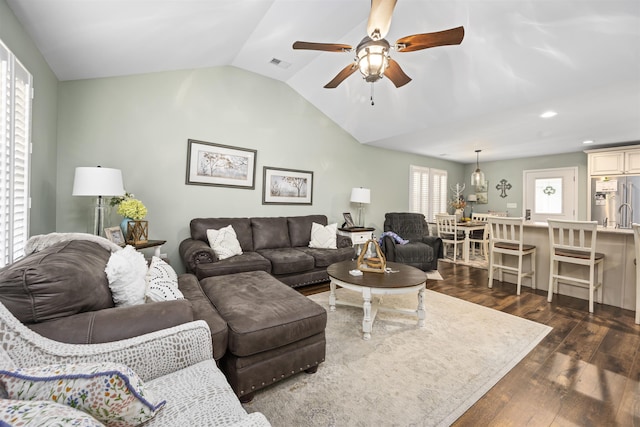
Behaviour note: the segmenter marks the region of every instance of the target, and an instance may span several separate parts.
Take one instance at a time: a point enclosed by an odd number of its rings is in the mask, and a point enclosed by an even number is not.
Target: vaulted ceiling
[[[335,89],[323,89],[324,85],[353,60],[354,54],[295,50],[291,47],[295,40],[356,45],[365,35],[370,2],[361,0],[6,0],[60,80],[86,79],[173,70],[230,65],[286,83],[362,144],[443,158],[464,163],[475,163],[475,149],[482,149],[481,161],[580,151],[590,147],[640,141],[640,1],[536,0],[398,0],[387,38],[392,43],[402,36],[443,30],[463,25],[466,34],[461,45],[439,47],[413,52],[390,52],[412,81],[398,89],[387,79],[369,85],[356,72]],[[558,113],[554,118],[543,119],[538,116],[549,109]],[[375,105],[370,104],[373,85]],[[583,145],[584,140],[593,140],[593,145]]]

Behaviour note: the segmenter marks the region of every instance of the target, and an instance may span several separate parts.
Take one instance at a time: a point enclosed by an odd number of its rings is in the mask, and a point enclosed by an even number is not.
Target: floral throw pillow
[[[52,401],[81,410],[109,426],[136,426],[152,418],[158,410],[167,402],[158,400],[146,388],[142,380],[129,367],[119,364],[106,362],[100,363],[62,364],[30,368],[20,368],[12,371],[0,370],[0,379],[4,384],[10,399],[37,401]]]
[[[19,426],[33,425],[40,427],[59,427],[63,426],[76,427],[103,427],[104,425],[96,419],[85,413],[65,405],[49,401],[26,401],[20,400],[0,399],[0,425]]]
[[[235,255],[240,255],[243,253],[235,231],[231,224],[218,230],[212,229],[207,229],[207,236],[210,245],[217,257],[221,260],[229,258]]]
[[[336,235],[337,231],[337,223],[331,224],[324,226],[320,224],[313,222],[312,226],[309,247],[312,248],[335,249],[338,247],[336,245],[337,239]]]

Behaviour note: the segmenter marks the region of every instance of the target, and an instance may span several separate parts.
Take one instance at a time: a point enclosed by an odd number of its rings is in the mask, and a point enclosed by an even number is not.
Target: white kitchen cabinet
[[[640,174],[640,148],[635,148],[619,149],[589,150],[585,152],[588,154],[589,175],[594,176],[611,175]]]

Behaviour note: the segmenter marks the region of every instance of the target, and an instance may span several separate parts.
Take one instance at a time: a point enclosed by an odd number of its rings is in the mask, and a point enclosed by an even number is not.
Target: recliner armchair
[[[387,261],[407,264],[425,271],[437,270],[437,263],[439,258],[443,258],[443,252],[442,241],[439,237],[430,235],[428,225],[423,214],[417,213],[385,213],[384,230],[385,232],[389,231],[393,232],[403,239],[410,241],[405,244],[397,243],[393,237],[389,236],[383,236],[381,247]]]

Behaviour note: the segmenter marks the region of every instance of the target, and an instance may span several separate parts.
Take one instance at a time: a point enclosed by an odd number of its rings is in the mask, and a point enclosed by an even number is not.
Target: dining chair
[[[598,293],[598,302],[602,303],[603,298],[602,291],[604,267],[603,263],[605,255],[596,251],[597,221],[580,221],[554,220],[548,219],[550,251],[550,274],[549,279],[548,302],[552,301],[553,293],[558,293],[559,282],[588,288],[589,294],[589,312],[594,313],[594,297],[596,290]],[[565,263],[589,267],[588,279],[584,279],[577,274],[570,275],[570,273],[579,273],[574,270],[564,272],[564,274],[560,274],[559,263]]]
[[[475,255],[476,244],[478,244],[479,251],[484,257],[487,262],[489,261],[489,230],[488,217],[491,215],[487,213],[473,213],[471,217],[472,222],[484,222],[485,226],[484,230],[472,231],[469,236],[469,239],[471,246],[470,248],[472,255],[476,256]]]
[[[458,247],[462,248],[464,241],[464,233],[459,230],[458,231],[456,215],[442,214],[436,214],[436,219],[437,233],[444,245],[444,253],[446,257],[448,246],[453,246],[453,261],[455,264],[457,257]]]
[[[530,276],[532,289],[536,289],[535,273],[536,257],[536,246],[523,243],[523,231],[524,217],[506,217],[488,216],[487,220],[489,225],[489,251],[490,255],[489,268],[488,287],[492,289],[494,275],[494,271],[498,269],[498,280],[502,282],[504,270],[505,271],[515,274],[517,278],[517,295],[521,294],[522,279]],[[530,269],[527,271],[523,271],[523,259],[526,255],[530,255]],[[515,267],[504,258],[505,255],[517,258],[517,266]]]
[[[640,325],[640,264],[639,266],[640,258],[640,224],[636,223],[633,223],[632,226],[634,237],[635,257],[634,261],[636,273],[636,302],[635,323]]]

